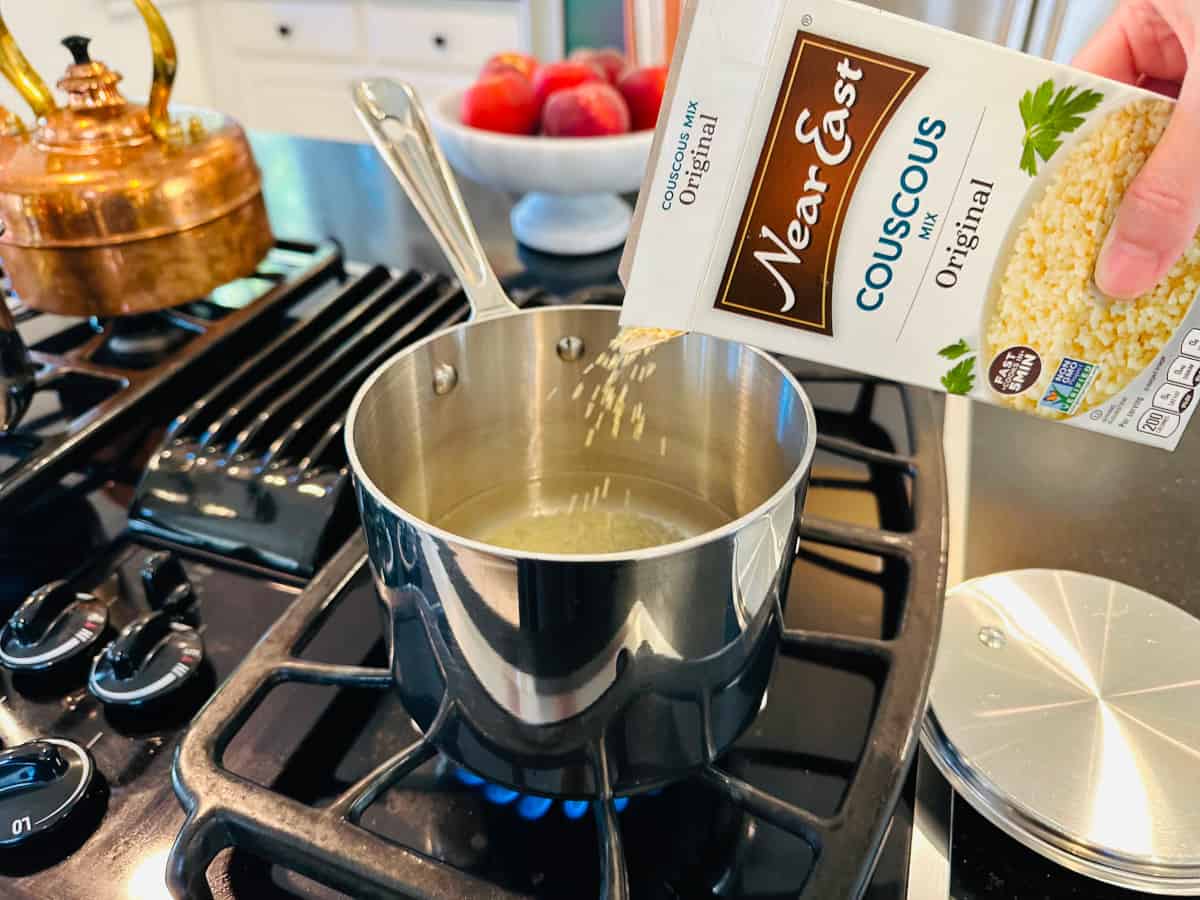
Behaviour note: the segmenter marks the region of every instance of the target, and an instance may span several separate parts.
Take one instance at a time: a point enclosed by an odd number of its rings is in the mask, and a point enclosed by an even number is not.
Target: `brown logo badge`
[[[799,31],[717,298],[714,307],[832,336],[832,270],[847,205],[857,183],[863,164],[899,105],[926,71],[925,67],[834,40]]]
[[[1006,395],[1017,395],[1032,387],[1040,377],[1042,370],[1041,356],[1032,348],[1021,344],[1003,350],[994,357],[988,369],[989,382],[993,390]]]

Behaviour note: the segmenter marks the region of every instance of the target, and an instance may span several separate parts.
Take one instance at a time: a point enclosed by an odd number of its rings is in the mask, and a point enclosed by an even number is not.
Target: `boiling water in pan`
[[[703,498],[661,481],[627,474],[600,474],[589,472],[545,477],[530,481],[505,483],[471,498],[445,514],[435,524],[452,533],[512,550],[541,553],[592,554],[628,552],[682,540],[727,524],[734,517]]]

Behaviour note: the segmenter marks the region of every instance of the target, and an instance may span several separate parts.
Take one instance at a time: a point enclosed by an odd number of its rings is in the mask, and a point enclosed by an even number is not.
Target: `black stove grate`
[[[848,409],[818,409],[819,447],[827,454],[866,468],[866,488],[877,496],[880,509],[899,510],[875,528],[804,515],[799,558],[900,598],[876,637],[786,627],[780,660],[814,664],[868,679],[876,688],[869,728],[855,760],[806,756],[785,747],[736,750],[720,765],[707,767],[688,778],[752,817],[800,838],[812,851],[813,862],[800,896],[808,898],[858,897],[866,888],[917,744],[941,613],[945,574],[946,530],[945,477],[933,404],[929,394],[825,369],[807,368],[797,373],[806,384],[835,384],[855,394]],[[355,897],[397,896],[494,898],[527,896],[382,837],[360,821],[377,798],[438,755],[428,733],[375,767],[318,809],[234,773],[221,765],[226,749],[273,689],[285,683],[388,690],[393,680],[388,668],[336,664],[301,658],[303,649],[331,616],[366,565],[364,543],[356,536],[326,565],[194,721],[177,752],[173,776],[188,817],[169,856],[168,883],[177,897],[212,897],[206,874],[213,860],[228,847],[238,848]],[[784,758],[811,771],[842,776],[848,785],[838,798],[814,812],[743,776],[733,757],[757,754]],[[628,880],[614,797],[594,804],[602,896],[628,897]],[[872,416],[879,390],[900,392],[907,447],[900,451]],[[767,705],[789,702],[772,690]],[[859,563],[859,554],[880,564]]]
[[[443,277],[408,272],[399,275],[377,265],[354,277],[318,310],[281,331],[174,420],[163,443],[151,459],[131,510],[130,527],[137,532],[308,578],[351,531],[353,514],[342,430],[352,395],[375,368],[403,347],[466,316],[469,307],[456,284]]]
[[[66,320],[66,327],[30,341],[30,358],[36,369],[36,391],[29,411],[13,433],[0,434],[0,507],[22,504],[35,497],[41,486],[67,473],[137,416],[148,401],[180,383],[202,358],[211,358],[223,347],[255,330],[245,327],[254,323],[265,327],[269,316],[286,310],[327,281],[343,274],[341,250],[331,242],[316,245],[279,241],[252,276],[225,285],[203,299],[129,320]],[[13,314],[23,335],[33,335],[43,322],[57,319],[17,306]],[[0,302],[10,302],[1,292]]]
[[[309,318],[299,319],[267,341],[173,421],[162,443],[151,457],[130,512],[130,529],[154,539],[216,554],[308,579],[357,526],[342,431],[350,400],[367,377],[390,356],[437,330],[465,320],[470,308],[457,283],[443,276],[374,266],[352,277]],[[563,299],[536,288],[514,290],[514,300],[526,309],[561,302],[586,304],[619,302],[622,293],[602,288],[585,289]]]

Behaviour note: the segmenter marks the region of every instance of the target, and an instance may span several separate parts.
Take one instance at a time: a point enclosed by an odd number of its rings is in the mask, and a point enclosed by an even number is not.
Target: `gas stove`
[[[182,895],[229,898],[362,896],[599,897],[627,878],[633,897],[909,897],[914,789],[909,776],[940,612],[945,541],[944,482],[933,403],[926,393],[798,363],[793,366],[815,401],[821,438],[785,613],[786,634],[761,714],[727,759],[657,793],[620,798],[604,809],[584,799],[521,795],[460,768],[427,745],[390,689],[377,604],[348,491],[340,431],[347,400],[366,373],[396,349],[462,317],[467,308],[456,286],[444,277],[345,263],[335,245],[283,244],[262,284],[242,285],[149,321],[102,323],[21,314],[20,328],[43,370],[42,392],[68,409],[56,418],[32,411],[16,434],[0,441],[0,601],[0,652],[13,651],[0,680],[0,778],[0,894],[16,897],[110,898]],[[615,280],[561,297],[525,281],[513,292],[521,305],[620,302]],[[978,874],[957,887],[959,898],[996,897],[996,866],[970,850]],[[68,405],[55,382],[77,374],[117,385]],[[32,591],[40,598],[20,623],[9,618]],[[964,847],[1002,847],[1002,835],[964,843]]]

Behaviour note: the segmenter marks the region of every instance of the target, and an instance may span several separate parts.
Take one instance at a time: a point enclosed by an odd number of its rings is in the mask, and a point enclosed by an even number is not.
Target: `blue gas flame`
[[[480,788],[483,795],[489,802],[499,806],[513,805],[518,815],[528,821],[538,820],[546,816],[556,804],[552,798],[531,794],[523,794],[510,788],[487,781],[480,776],[460,766],[453,766],[452,769],[457,779],[466,786]],[[565,800],[558,803],[567,819],[576,820],[581,818],[590,810],[592,800]],[[615,797],[614,808],[619,813],[626,809],[630,797]],[[647,796],[657,796],[660,790],[648,792]]]

